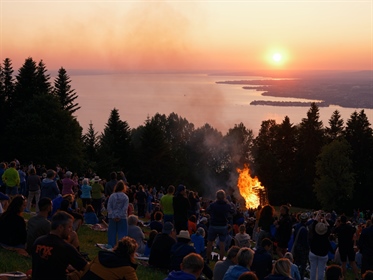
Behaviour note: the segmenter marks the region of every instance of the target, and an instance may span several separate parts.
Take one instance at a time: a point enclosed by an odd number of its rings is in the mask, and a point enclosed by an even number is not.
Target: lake
[[[290,98],[282,98],[266,96],[261,96],[261,91],[241,89],[243,85],[221,84],[216,84],[217,81],[236,80],[246,80],[267,79],[262,77],[244,76],[219,76],[215,75],[183,73],[161,74],[142,73],[140,74],[115,74],[93,75],[71,75],[71,85],[78,95],[77,101],[82,108],[76,112],[77,118],[85,133],[91,120],[96,131],[102,132],[108,120],[111,111],[114,107],[119,110],[121,120],[126,121],[132,129],[144,124],[147,117],[151,117],[158,113],[168,115],[173,112],[193,123],[196,128],[208,123],[224,134],[236,124],[242,122],[248,129],[252,129],[256,136],[263,120],[274,119],[280,124],[287,114],[293,124],[298,124],[306,115],[309,107],[251,106],[250,102],[254,100],[285,101],[303,101],[312,102],[313,100]],[[325,126],[335,110],[339,110],[345,122],[355,110],[359,111],[362,109],[344,108],[338,106],[320,107],[320,118]],[[373,109],[364,109],[371,123],[373,117]]]

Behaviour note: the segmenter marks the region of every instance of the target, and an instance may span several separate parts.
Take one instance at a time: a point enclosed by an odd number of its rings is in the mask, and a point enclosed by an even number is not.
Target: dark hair
[[[51,199],[47,197],[44,197],[39,200],[38,205],[40,211],[44,211],[47,210],[48,207],[51,206],[52,201]]]
[[[161,220],[162,220],[163,216],[163,213],[161,211],[157,211],[156,213],[155,211],[154,218],[154,219],[158,221]]]
[[[343,275],[341,267],[338,265],[331,265],[327,267],[325,275],[325,279],[328,280],[338,280]]]
[[[239,276],[238,280],[258,280],[258,278],[254,272],[248,271],[246,272],[245,272]]]
[[[147,242],[148,247],[151,248],[153,242],[155,238],[158,233],[157,230],[151,230],[149,233],[149,238]]]
[[[134,263],[134,255],[138,247],[138,245],[136,241],[132,238],[127,236],[119,240],[117,244],[114,248],[114,252],[120,257],[127,259],[130,258]]]
[[[117,179],[117,173],[115,172],[111,172],[110,175],[110,179],[115,180],[113,179]]]
[[[264,219],[268,218],[272,218],[274,214],[274,208],[270,205],[266,205],[261,209],[259,218],[261,219],[264,218]]]
[[[237,246],[233,246],[228,250],[227,254],[227,258],[228,260],[232,260],[233,258],[237,256],[238,252],[240,249],[241,248]]]
[[[173,194],[175,191],[175,187],[173,185],[169,185],[167,191],[168,194]]]
[[[86,207],[86,212],[94,212],[94,209],[92,205],[90,204],[89,203]]]
[[[120,192],[124,190],[125,190],[126,186],[122,180],[119,180],[115,186],[114,188],[114,192]]]
[[[35,175],[36,173],[36,172],[35,168],[31,168],[29,171],[29,175]]]
[[[191,253],[189,254],[183,258],[182,265],[183,270],[186,270],[193,273],[196,273],[202,270],[204,266],[204,261],[202,257],[198,254],[195,253]]]
[[[282,205],[281,208],[285,209],[286,214],[289,214],[290,209],[288,205]]]
[[[7,209],[0,217],[0,219],[2,219],[7,216],[12,215],[19,215],[17,214],[21,213],[23,204],[25,200],[25,197],[22,195],[16,195],[11,201]]]
[[[69,221],[70,220],[74,221],[74,217],[66,212],[64,211],[57,211],[53,216],[51,222],[51,229],[54,230],[58,228],[58,226],[62,225],[65,226]]]
[[[266,238],[262,239],[261,243],[261,247],[264,248],[266,246],[272,246],[273,244],[273,243],[269,238]]]
[[[63,211],[67,211],[71,203],[69,200],[65,199],[63,199],[60,205],[60,208],[59,209]]]
[[[371,270],[367,270],[362,276],[363,279],[366,280],[373,280],[373,271]]]
[[[347,224],[347,217],[345,215],[341,215],[340,218],[341,223],[345,224],[346,222]]]
[[[191,215],[189,218],[189,221],[195,223],[197,222],[196,216],[195,215]]]

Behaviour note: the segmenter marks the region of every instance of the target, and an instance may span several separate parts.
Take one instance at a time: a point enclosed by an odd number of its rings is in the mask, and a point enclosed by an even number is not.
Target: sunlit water
[[[242,85],[216,84],[216,81],[260,79],[262,77],[232,76],[210,76],[206,74],[109,74],[105,75],[87,75],[71,76],[72,86],[79,96],[77,100],[81,108],[77,113],[77,117],[85,133],[91,120],[96,131],[102,132],[108,120],[112,108],[118,109],[121,119],[127,122],[132,129],[144,124],[147,118],[159,113],[168,115],[173,112],[193,123],[196,128],[208,123],[225,134],[228,129],[241,122],[257,135],[263,120],[274,119],[279,123],[288,115],[291,122],[298,125],[306,115],[309,107],[252,106],[250,102],[254,100],[287,101],[312,101],[306,99],[284,98],[261,96],[262,92],[242,89]],[[344,108],[337,106],[320,108],[320,118],[326,126],[334,110],[339,110],[345,122],[355,110],[361,111],[361,109]],[[364,109],[371,123],[373,117],[373,109]]]

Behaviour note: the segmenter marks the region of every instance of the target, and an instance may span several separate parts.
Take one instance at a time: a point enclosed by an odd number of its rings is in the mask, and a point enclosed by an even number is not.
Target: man
[[[184,257],[182,262],[180,266],[181,267],[181,271],[174,271],[170,272],[168,276],[165,280],[181,279],[186,280],[194,280],[198,279],[202,271],[204,266],[204,262],[202,257],[198,254],[194,253],[191,253]]]
[[[81,271],[85,269],[87,265],[86,261],[72,245],[66,242],[72,230],[73,224],[73,217],[69,214],[63,211],[58,211],[52,218],[50,234],[37,238],[32,248],[32,279],[36,280],[41,279],[67,280],[67,269],[72,272],[73,270]]]
[[[367,270],[373,270],[373,227],[372,225],[363,229],[359,239],[359,243],[358,243],[362,257],[362,263],[361,272],[362,276]],[[373,219],[373,214],[372,217]]]
[[[226,199],[226,195],[224,190],[220,190],[216,192],[216,200],[207,207],[207,213],[210,214],[210,225],[208,231],[207,257],[209,261],[211,258],[212,246],[214,241],[217,236],[219,237],[219,248],[220,248],[219,252],[220,260],[222,260],[225,254],[225,241],[227,237],[228,233],[228,215],[233,214],[235,210],[231,206]]]
[[[170,262],[170,254],[171,248],[176,242],[176,235],[174,227],[172,223],[166,222],[163,227],[162,233],[157,234],[153,242],[150,253],[149,260],[149,265],[158,268],[166,270],[169,268]]]
[[[353,238],[356,231],[356,229],[349,224],[347,224],[347,218],[345,215],[341,215],[339,223],[337,220],[334,232],[338,238],[338,244],[340,256],[342,264],[342,269],[345,279],[347,275],[347,257],[355,275],[355,279],[359,279],[359,272],[355,260],[355,255]]]
[[[229,267],[237,264],[237,256],[238,252],[240,249],[241,248],[237,246],[233,246],[228,250],[227,254],[227,258],[223,261],[219,261],[215,264],[213,273],[214,279],[215,280],[222,280],[225,274]]]
[[[45,235],[49,233],[51,228],[51,222],[47,219],[50,214],[52,210],[52,202],[50,198],[45,197],[39,200],[38,205],[39,209],[39,213],[35,216],[31,217],[27,223],[27,240],[26,249],[29,254],[33,253],[32,252],[32,247],[36,239],[41,236]]]
[[[226,273],[225,274],[223,279],[226,280],[235,280],[239,278],[239,276],[245,272],[250,271],[249,267],[250,268],[252,264],[254,255],[254,251],[249,248],[245,247],[240,249],[237,255],[237,259],[238,263],[237,265],[230,266]]]
[[[268,238],[264,238],[263,240],[262,238],[261,246],[257,248],[254,255],[253,262],[251,266],[251,270],[256,274],[259,280],[262,280],[271,273],[272,269],[272,256],[271,254],[273,242],[269,239]]]
[[[299,268],[300,275],[302,280],[304,279],[305,274],[308,261],[309,251],[308,236],[307,223],[309,217],[307,213],[302,213],[299,217],[299,223],[295,225],[294,236],[294,242],[292,252],[294,258],[294,262]]]
[[[2,176],[2,180],[3,182],[6,186],[6,194],[12,197],[18,194],[18,188],[20,184],[20,179],[18,171],[16,169],[16,162],[12,161],[10,164],[8,169],[6,169]]]
[[[279,220],[275,222],[275,223],[277,230],[276,236],[277,240],[277,246],[276,251],[279,258],[282,258],[286,252],[287,251],[288,243],[290,239],[292,232],[292,222],[291,218],[289,214],[289,207],[286,205],[282,205],[280,208],[280,216]]]
[[[186,188],[184,185],[180,184],[177,189],[177,191],[174,197],[173,198],[174,220],[175,223],[176,233],[179,234],[180,230],[187,230],[188,228],[188,210],[190,209],[190,205],[189,201],[186,196]]]
[[[108,181],[105,185],[105,196],[108,197],[113,193],[115,185],[116,185],[118,181],[117,180],[117,173],[115,172],[111,172],[110,175],[110,181]]]
[[[342,280],[344,279],[343,272],[340,266],[336,265],[330,265],[326,268],[325,279],[326,280]]]
[[[160,200],[160,205],[164,215],[163,220],[164,218],[164,222],[174,222],[174,214],[173,203],[173,199],[175,188],[173,185],[170,185],[167,190],[167,194],[162,196]]]

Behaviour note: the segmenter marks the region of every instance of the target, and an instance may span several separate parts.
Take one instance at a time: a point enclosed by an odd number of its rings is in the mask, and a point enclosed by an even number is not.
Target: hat
[[[300,216],[300,220],[304,220],[302,221],[308,220],[308,214],[306,213],[302,213]]]
[[[318,222],[315,227],[315,230],[318,235],[323,235],[327,232],[328,228],[328,227],[325,223],[319,222]]]
[[[206,217],[202,217],[200,220],[200,223],[205,222],[209,221],[208,220]]]
[[[169,234],[174,230],[174,227],[172,223],[170,222],[166,222],[163,226],[162,233]]]
[[[72,173],[71,171],[68,171],[65,173],[67,177],[71,177]]]
[[[186,188],[184,185],[180,184],[177,189],[177,193],[181,193],[180,192],[185,190]]]
[[[181,230],[179,233],[179,235],[177,235],[177,238],[182,238],[191,240],[190,239],[190,235],[188,231],[186,230]]]
[[[100,176],[95,176],[94,179],[95,182],[98,182],[102,180],[98,177]]]

